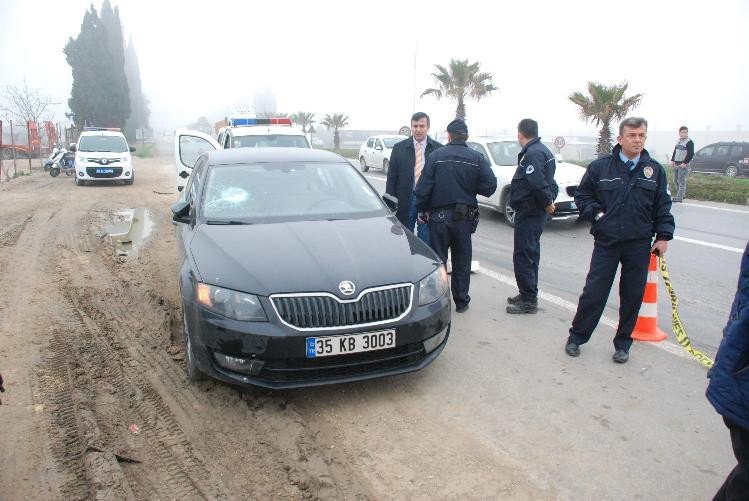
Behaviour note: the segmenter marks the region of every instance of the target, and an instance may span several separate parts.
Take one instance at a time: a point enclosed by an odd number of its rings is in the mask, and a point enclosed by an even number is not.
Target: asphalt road
[[[717,351],[736,287],[741,256],[749,236],[749,209],[731,205],[706,202],[687,202],[673,205],[676,227],[675,239],[671,242],[666,257],[673,286],[679,299],[679,311],[684,325],[694,345],[712,355]],[[589,224],[569,219],[553,221],[547,225],[542,236],[542,246],[539,289],[568,306],[567,325],[574,315],[571,304],[576,304],[584,285],[594,241],[589,233]],[[495,272],[506,281],[514,281],[512,261],[513,231],[498,212],[482,207],[480,224],[473,240],[474,252],[473,258],[479,261],[482,269]],[[658,295],[659,326],[664,332],[671,333],[671,305],[665,286],[661,280]],[[603,315],[615,323],[618,317],[618,276]],[[384,192],[384,174],[370,171],[365,175],[376,189]],[[503,306],[505,298],[497,296],[495,303]]]

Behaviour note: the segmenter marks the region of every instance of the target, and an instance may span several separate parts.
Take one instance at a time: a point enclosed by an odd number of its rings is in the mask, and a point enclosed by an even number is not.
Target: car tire
[[[389,165],[389,160],[385,159],[383,162],[382,169],[384,174],[386,174],[388,173]]]
[[[205,375],[198,367],[196,363],[187,325],[186,313],[183,304],[183,342],[185,367],[188,380],[195,382],[205,380]]]
[[[369,169],[363,156],[360,159],[360,163],[362,172],[367,172]]]
[[[503,211],[506,223],[511,227],[515,228],[516,211],[510,207],[510,196],[509,191],[505,197],[504,210]]]
[[[82,186],[85,184],[80,178],[76,176],[74,181],[76,186]]]
[[[738,176],[739,171],[737,166],[732,164],[727,166],[724,172],[727,177],[729,177],[734,178]]]
[[[134,175],[129,179],[125,180],[124,183],[126,185],[133,185],[134,183]]]

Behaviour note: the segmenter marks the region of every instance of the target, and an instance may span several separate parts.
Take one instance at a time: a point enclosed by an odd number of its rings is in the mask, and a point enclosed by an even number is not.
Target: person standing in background
[[[685,197],[687,180],[689,173],[689,165],[694,155],[694,143],[688,136],[688,129],[685,125],[679,128],[679,139],[675,147],[671,158],[671,162],[674,167],[674,177],[677,188],[677,193],[675,197],[671,197],[673,202],[682,202]]]

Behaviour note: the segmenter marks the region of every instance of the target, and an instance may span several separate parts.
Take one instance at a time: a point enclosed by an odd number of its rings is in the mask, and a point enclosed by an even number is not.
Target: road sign
[[[560,150],[564,147],[566,143],[564,137],[560,136],[559,136],[554,139],[554,146]]]
[[[407,136],[411,136],[411,130],[409,126],[404,126],[399,129],[399,134],[402,135]]]

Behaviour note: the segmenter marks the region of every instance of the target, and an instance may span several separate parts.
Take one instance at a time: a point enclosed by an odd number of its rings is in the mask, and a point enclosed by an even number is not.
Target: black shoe
[[[455,309],[456,313],[462,313],[466,312],[469,308],[469,304],[465,304],[465,305],[458,306],[457,305]]]
[[[512,305],[520,303],[522,300],[522,296],[519,294],[513,297],[507,297],[507,303]]]
[[[506,312],[510,314],[535,314],[538,310],[537,303],[522,301],[515,304],[512,304],[506,307]]]
[[[568,341],[565,347],[565,351],[569,356],[574,357],[578,357],[580,354],[580,350],[579,345],[575,344],[574,342]]]
[[[614,362],[622,364],[627,362],[629,358],[629,355],[627,351],[621,349],[617,350],[616,350],[612,358]]]

